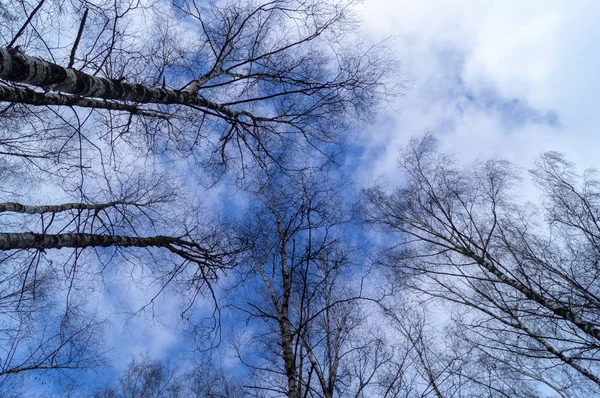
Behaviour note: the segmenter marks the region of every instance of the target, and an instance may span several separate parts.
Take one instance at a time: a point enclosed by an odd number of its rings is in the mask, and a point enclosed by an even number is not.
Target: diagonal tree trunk
[[[76,106],[86,108],[113,110],[121,111],[152,117],[167,119],[172,116],[155,110],[142,109],[135,105],[94,98],[88,98],[77,95],[72,95],[53,92],[44,93],[35,91],[25,87],[18,87],[0,86],[0,101],[12,102],[40,106],[45,105],[68,106]]]
[[[68,203],[56,205],[26,205],[14,202],[10,202],[0,203],[0,213],[6,212],[10,212],[28,214],[36,214],[53,213],[66,212],[72,210],[82,210],[99,211],[111,207],[115,207],[120,205],[127,206],[144,206],[145,204],[121,201],[116,201],[107,203],[97,204],[73,203]]]
[[[229,253],[216,253],[199,245],[195,242],[175,237],[158,235],[149,237],[139,237],[77,233],[53,234],[41,234],[28,232],[20,233],[12,233],[0,233],[0,251],[23,249],[33,249],[38,250],[72,248],[105,247],[135,247],[139,248],[154,247],[164,248],[184,259],[202,266],[217,268],[225,265],[224,259]]]
[[[517,279],[512,278],[508,276],[493,263],[476,254],[471,250],[464,248],[456,248],[456,252],[467,256],[475,261],[481,266],[494,275],[502,282],[512,287],[520,292],[527,298],[536,302],[551,311],[556,315],[572,323],[583,332],[600,341],[600,329],[596,327],[596,324],[587,321],[567,307],[559,302],[552,299],[552,297],[545,297],[533,290]]]
[[[0,78],[10,81],[23,83],[43,88],[87,98],[124,101],[139,103],[168,104],[176,104],[198,106],[217,113],[223,117],[234,119],[242,115],[254,118],[251,113],[241,110],[233,110],[220,104],[209,101],[199,96],[192,90],[172,90],[164,88],[157,88],[89,75],[71,68],[66,68],[39,58],[26,55],[16,49],[0,47]],[[35,103],[35,95],[29,92],[21,92],[20,96],[25,96],[25,103]]]
[[[36,249],[41,250],[50,249],[73,248],[102,247],[116,246],[127,247],[168,247],[174,244],[180,244],[179,239],[166,236],[140,237],[133,237],[114,235],[105,235],[78,233],[54,234],[42,234],[26,232],[24,233],[0,233],[0,250],[27,249]]]

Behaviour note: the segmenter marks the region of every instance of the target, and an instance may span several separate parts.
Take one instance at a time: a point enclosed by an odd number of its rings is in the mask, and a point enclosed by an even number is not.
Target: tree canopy
[[[377,128],[379,112],[406,87],[399,75],[399,64],[384,43],[373,44],[362,32],[354,0],[232,0],[0,0],[0,395],[10,397],[44,396],[113,398],[244,397],[332,398],[337,397],[587,397],[599,394],[600,294],[598,287],[600,248],[600,183],[594,170],[581,173],[559,152],[544,153],[528,173],[501,158],[465,165],[452,155],[440,152],[432,133],[413,140],[399,151],[398,170],[392,180],[357,188],[354,168],[363,155],[358,131]],[[530,181],[542,199],[521,194]],[[145,329],[155,333],[154,345],[143,339]]]

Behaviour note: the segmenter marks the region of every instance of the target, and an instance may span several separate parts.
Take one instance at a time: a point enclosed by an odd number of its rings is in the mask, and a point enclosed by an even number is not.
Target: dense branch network
[[[592,382],[591,390],[600,386],[600,372],[595,364],[600,347],[600,335],[598,290],[595,283],[598,274],[597,217],[599,213],[597,198],[598,183],[591,171],[580,177],[563,157],[555,153],[543,155],[532,175],[544,194],[545,219],[541,220],[535,208],[516,203],[513,190],[518,180],[511,165],[500,160],[460,169],[450,157],[436,154],[434,138],[428,136],[412,143],[401,155],[400,164],[406,178],[405,185],[390,192],[379,186],[366,191],[368,221],[383,226],[389,233],[399,233],[402,243],[387,252],[385,263],[392,267],[408,286],[424,295],[462,305],[465,311],[455,326],[457,336],[484,355],[507,362],[519,361],[520,365],[506,371],[520,372],[525,379],[534,379],[554,387],[560,375],[549,373],[557,364]]]
[[[58,234],[25,232],[0,232],[0,250],[4,251],[21,249],[46,250],[50,249],[104,247],[128,247],[145,248],[152,247],[163,248],[184,259],[204,267],[215,269],[226,266],[223,260],[228,253],[220,253],[207,248],[192,240],[181,237],[156,235],[148,237],[128,236],[113,234],[74,233],[62,233]],[[82,211],[91,212],[94,217],[98,217],[98,213],[107,209],[120,207],[125,208],[130,207],[139,208],[148,207],[152,203],[140,203],[124,201],[115,201],[101,204],[70,203],[55,205],[42,205],[38,206],[24,205],[16,202],[0,203],[0,213],[13,213],[49,215],[55,216],[60,213],[74,212],[77,214]]]
[[[232,168],[243,178],[258,170],[306,170],[329,161],[338,154],[352,126],[370,118],[388,93],[383,83],[392,66],[377,46],[363,49],[354,33],[353,2],[288,0],[217,2],[178,1],[96,0],[77,2],[37,1],[34,5],[18,0],[0,6],[0,145],[0,353],[8,345],[0,377],[51,369],[69,369],[84,365],[86,338],[92,338],[96,324],[77,317],[79,292],[85,292],[95,278],[110,278],[128,267],[137,268],[125,283],[140,273],[151,278],[158,295],[172,287],[189,311],[198,296],[206,292],[217,300],[213,285],[225,271],[233,267],[251,239],[232,239],[229,227],[213,222],[221,208],[205,212],[199,199],[208,196],[200,187],[207,175],[212,183]],[[319,386],[330,398],[340,387],[341,357],[354,351],[344,333],[323,346],[320,334],[309,330],[319,322],[329,322],[324,333],[333,336],[341,330],[333,308],[352,313],[350,302],[359,299],[313,289],[313,297],[302,297],[301,308],[292,308],[299,288],[291,282],[301,274],[306,283],[314,282],[308,270],[319,266],[326,268],[343,259],[316,259],[334,243],[310,250],[307,260],[299,263],[288,239],[328,227],[318,224],[318,212],[303,202],[295,217],[315,217],[296,231],[279,230],[281,269],[284,285],[272,284],[272,301],[283,346],[289,391],[306,396]],[[32,314],[43,314],[45,288],[56,290],[47,296],[63,300],[47,319],[51,340],[38,340]],[[369,386],[370,362],[360,369],[361,391]],[[20,357],[22,341],[27,341],[40,356]],[[322,268],[321,284],[334,286],[333,274]],[[262,281],[268,286],[276,276],[265,273]],[[14,310],[15,316],[4,316],[4,308]],[[321,369],[328,360],[339,363]],[[243,307],[254,314],[260,307]],[[294,350],[301,352],[297,364]],[[25,338],[22,330],[32,330]]]
[[[351,43],[329,38],[343,35],[352,23],[350,3],[312,4],[301,1],[276,0],[260,4],[233,4],[224,9],[214,5],[203,8],[192,0],[166,6],[173,15],[173,24],[187,24],[191,42],[186,48],[169,31],[169,21],[166,26],[156,23],[157,39],[130,54],[125,48],[130,45],[116,26],[139,13],[152,15],[153,11],[117,2],[114,16],[106,16],[94,8],[86,8],[67,65],[52,61],[28,53],[26,46],[0,47],[0,77],[7,82],[0,85],[0,101],[39,106],[73,106],[103,111],[120,112],[145,118],[164,120],[166,129],[178,132],[180,141],[190,133],[185,130],[214,129],[203,133],[205,137],[216,135],[216,151],[224,164],[234,153],[226,148],[233,143],[237,152],[246,152],[263,163],[268,160],[283,161],[278,151],[291,146],[297,149],[305,145],[326,153],[329,145],[342,143],[344,137],[340,133],[351,121],[374,115],[378,102],[394,89],[385,90],[384,78],[391,65],[381,57],[376,47],[359,52]],[[140,76],[125,63],[116,77],[110,68],[117,59],[132,55],[146,73]],[[92,54],[104,45],[108,46],[101,52],[102,62],[76,58],[77,53]],[[106,25],[99,32],[87,25],[99,18],[115,23],[111,32]],[[34,27],[37,18],[32,14],[23,27]],[[88,42],[81,37],[84,32],[97,39]]]

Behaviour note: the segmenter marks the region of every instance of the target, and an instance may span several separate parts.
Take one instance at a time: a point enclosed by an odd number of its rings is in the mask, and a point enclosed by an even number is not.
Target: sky
[[[368,186],[381,177],[394,178],[398,148],[414,137],[430,132],[439,139],[442,151],[454,152],[464,162],[494,158],[507,159],[526,169],[531,168],[537,156],[548,150],[563,152],[581,168],[600,167],[597,151],[600,146],[600,27],[597,22],[600,16],[600,2],[590,1],[567,2],[551,1],[446,1],[366,0],[356,8],[364,21],[362,27],[370,43],[385,41],[401,64],[396,78],[407,83],[405,93],[383,108],[375,123],[361,128],[358,143],[349,161],[357,187]],[[158,359],[172,356],[178,345],[179,329],[171,326],[178,318],[167,301],[156,309],[162,323],[150,322],[144,317],[131,318],[125,327],[115,325],[106,338],[107,345],[117,347],[111,355],[116,373],[123,369],[132,356],[147,350]],[[136,292],[137,286],[129,286],[119,297],[144,297],[148,292]],[[137,305],[130,302],[105,303],[107,312],[116,307],[132,308]],[[233,200],[229,192],[222,191],[217,194],[227,196]]]
[[[509,160],[524,168],[531,168],[536,157],[548,150],[563,152],[582,169],[600,165],[596,153],[600,143],[598,106],[600,97],[600,28],[597,23],[600,12],[600,3],[591,1],[571,2],[547,1],[407,1],[366,0],[359,8],[364,21],[363,28],[373,42],[391,37],[391,46],[402,63],[401,73],[409,87],[404,96],[396,100],[391,109],[386,109],[377,123],[363,131],[366,137],[357,175],[357,183],[366,185],[382,175],[394,175],[397,148],[412,138],[429,131],[439,139],[442,150],[456,153],[457,157],[465,161],[501,158]]]
[[[526,169],[532,167],[537,156],[548,150],[563,152],[581,168],[600,167],[596,154],[600,144],[600,113],[597,108],[600,101],[600,26],[596,23],[600,13],[600,2],[578,2],[577,8],[567,2],[547,1],[411,1],[365,0],[358,8],[368,40],[374,43],[385,40],[402,64],[396,78],[407,82],[405,93],[383,109],[375,124],[362,128],[358,156],[350,158],[357,186],[367,186],[382,176],[394,179],[398,148],[412,138],[430,132],[440,139],[441,150],[453,152],[464,162],[494,158],[507,159]],[[166,327],[148,333],[146,343],[130,345],[120,358],[139,350],[139,346],[150,346],[157,356],[166,355],[177,340]]]
[[[384,107],[375,123],[361,128],[355,156],[349,158],[357,187],[365,187],[382,177],[394,179],[398,149],[411,138],[430,132],[438,138],[443,151],[454,152],[458,158],[466,162],[496,158],[507,159],[526,169],[532,167],[537,156],[548,150],[562,151],[582,168],[600,167],[595,151],[600,146],[600,124],[598,108],[600,96],[600,28],[597,23],[600,12],[600,3],[581,1],[576,8],[566,2],[546,1],[409,1],[365,0],[358,8],[368,42],[376,43],[384,40],[402,64],[395,78],[407,82],[404,94]],[[129,320],[128,329],[136,330],[135,337],[125,329],[117,328],[109,335],[109,341],[120,346],[114,356],[116,370],[122,369],[131,356],[148,349],[157,358],[171,356],[177,345],[179,329],[169,327],[169,322],[176,322],[167,304],[161,309],[167,318],[163,324],[149,323],[142,317]],[[213,196],[236,200],[226,189]]]

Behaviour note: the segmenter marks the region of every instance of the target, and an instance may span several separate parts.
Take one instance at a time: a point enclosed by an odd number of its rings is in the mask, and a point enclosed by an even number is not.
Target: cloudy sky
[[[364,29],[374,41],[392,37],[392,46],[402,63],[402,75],[411,82],[411,88],[393,105],[398,111],[387,111],[379,123],[365,132],[370,138],[364,154],[359,181],[364,184],[394,169],[397,147],[412,137],[430,131],[439,138],[444,149],[454,152],[467,161],[501,156],[528,169],[540,153],[550,150],[563,152],[582,168],[600,166],[596,153],[600,143],[598,99],[600,95],[600,28],[597,22],[600,15],[600,3],[592,1],[569,2],[547,1],[412,1],[366,0],[361,7],[365,22]]]
[[[600,146],[600,74],[600,2],[593,1],[572,3],[552,1],[450,1],[366,0],[358,7],[364,20],[363,29],[373,43],[390,38],[388,43],[402,63],[399,78],[409,82],[405,94],[384,110],[376,124],[362,131],[360,156],[352,159],[358,185],[367,186],[382,175],[393,176],[398,147],[413,137],[430,131],[438,137],[444,150],[455,152],[464,161],[496,157],[510,160],[528,169],[540,153],[550,150],[562,151],[581,168],[600,167],[597,150]],[[177,328],[170,328],[177,318],[166,302],[156,312],[163,323],[149,322],[143,317],[131,318],[125,327],[111,327],[106,344],[119,347],[113,354],[115,371],[122,369],[132,356],[150,347],[153,356],[164,359],[172,354],[178,345]],[[135,285],[117,296],[142,298],[149,293],[135,291]],[[111,307],[133,309],[139,302],[117,302],[106,304]]]
[[[553,150],[564,152],[582,168],[600,167],[596,154],[600,144],[600,110],[598,106],[600,95],[600,27],[597,22],[600,12],[600,3],[580,1],[575,8],[566,2],[531,1],[414,1],[366,0],[358,7],[364,21],[363,29],[372,42],[387,40],[402,64],[398,78],[409,82],[405,94],[384,110],[376,124],[361,131],[361,156],[352,159],[358,185],[365,186],[382,176],[393,176],[398,148],[412,138],[430,131],[439,138],[443,150],[455,152],[463,161],[484,160],[494,157],[507,159],[525,168],[531,167],[536,157],[544,151]],[[116,328],[109,339],[128,341],[116,355],[120,366],[143,347],[152,347],[153,356],[166,357],[177,343],[176,330],[170,328],[167,320],[162,324],[147,324],[145,319],[132,319],[127,329],[148,330],[144,337]],[[130,308],[135,307],[135,303],[117,303]],[[166,305],[164,317],[173,318]],[[127,297],[143,295],[128,292]]]

